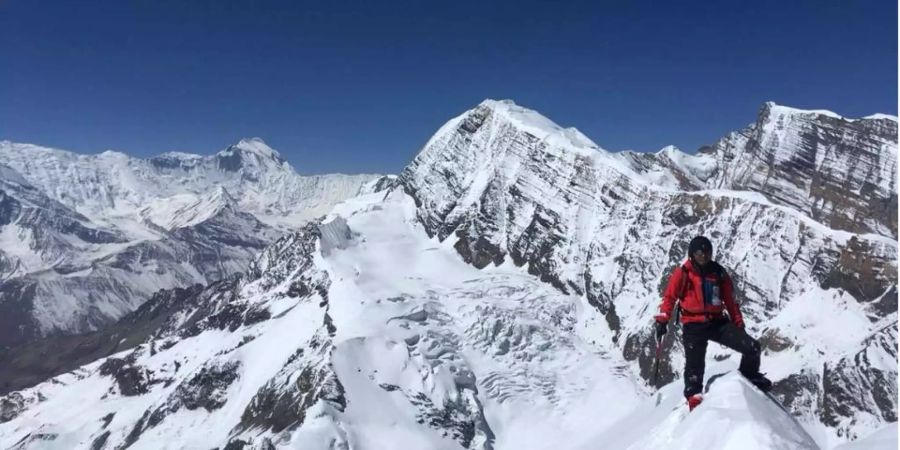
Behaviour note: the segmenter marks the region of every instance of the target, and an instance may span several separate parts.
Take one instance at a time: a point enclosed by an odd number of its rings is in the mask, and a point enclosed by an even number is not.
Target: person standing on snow
[[[759,342],[748,335],[744,329],[743,319],[739,306],[734,300],[732,282],[724,268],[712,260],[713,250],[711,242],[706,237],[698,236],[689,243],[688,260],[675,270],[670,277],[659,308],[659,314],[655,315],[657,341],[665,334],[676,303],[679,300],[685,354],[684,383],[684,392],[690,411],[701,403],[707,345],[710,340],[742,353],[739,369],[743,376],[763,391],[769,391],[772,383],[759,372],[761,348]]]

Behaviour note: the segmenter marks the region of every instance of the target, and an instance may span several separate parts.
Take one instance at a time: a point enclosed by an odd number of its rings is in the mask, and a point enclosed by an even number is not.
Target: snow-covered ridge
[[[599,146],[574,127],[564,128],[542,115],[536,111],[518,105],[513,101],[508,99],[504,100],[496,100],[486,99],[478,106],[489,108],[497,114],[505,117],[518,128],[546,141],[551,141],[559,145],[568,145],[580,149],[591,149],[600,150]]]
[[[817,227],[834,230],[877,234],[896,240],[897,230],[889,209],[858,221],[854,204],[886,203],[896,203],[896,125],[875,133],[867,129],[830,132],[842,134],[838,143],[831,137],[812,137],[822,141],[821,148],[803,149],[809,139],[800,133],[824,133],[817,131],[817,116],[840,117],[826,110],[802,110],[767,102],[761,109],[759,121],[748,130],[727,136],[711,151],[689,154],[669,145],[654,154],[606,151],[574,128],[564,128],[537,112],[520,106],[509,100],[485,100],[475,108],[449,121],[428,141],[411,165],[416,166],[419,159],[442,158],[428,152],[441,152],[460,130],[469,132],[486,120],[495,129],[509,128],[533,137],[544,147],[544,154],[553,158],[562,157],[577,164],[609,171],[607,178],[616,174],[645,189],[676,195],[687,192],[703,195],[721,195],[771,205],[787,206],[786,211]],[[478,191],[484,180],[479,177],[498,170],[511,170],[517,163],[497,164],[502,159],[518,160],[519,156],[493,152],[472,155],[462,173],[469,174],[459,181],[475,183],[470,191]],[[841,181],[850,177],[857,190],[848,200],[840,198]],[[868,146],[864,155],[841,153],[854,146]],[[480,148],[493,148],[499,135],[487,136]],[[815,157],[815,164],[796,172]],[[857,134],[868,135],[868,139],[856,138]],[[824,173],[822,182],[816,172]],[[471,197],[460,200],[470,203]]]
[[[898,122],[898,117],[893,115],[885,114],[881,113],[877,113],[875,114],[863,117],[862,119],[883,120],[891,120],[895,122]]]
[[[138,213],[142,218],[167,230],[193,226],[203,222],[224,210],[235,210],[236,202],[228,193],[224,187],[218,186],[212,191],[201,196],[190,194],[178,194],[168,198],[155,200],[148,206],[142,209]]]
[[[816,226],[844,232],[881,235],[890,240],[896,240],[897,123],[888,116],[876,115],[863,119],[847,119],[825,110],[802,110],[769,103],[761,108],[757,121],[741,131],[728,134],[712,146],[693,154],[683,152],[673,146],[668,146],[655,153],[616,152],[604,158],[596,157],[600,163],[629,177],[631,182],[644,184],[649,189],[679,193],[733,192],[729,196],[739,196],[749,201],[759,201],[765,204],[785,206],[808,221],[817,222]],[[609,159],[619,159],[627,165],[609,164]]]
[[[782,105],[769,101],[764,105],[770,110],[773,115],[820,115],[847,121],[866,120],[890,120],[897,122],[897,116],[880,113],[869,115],[858,119],[846,117],[829,110],[822,109],[806,110]]]
[[[825,227],[839,230],[870,231],[896,238],[896,229],[892,230],[887,220],[881,218],[882,224],[874,224],[861,227],[848,226],[843,219],[823,221],[817,217],[818,208],[826,214],[833,214],[835,206],[824,202],[818,207],[800,199],[805,195],[809,197],[816,195],[811,187],[789,195],[796,198],[784,198],[784,194],[775,192],[781,184],[790,180],[774,180],[772,189],[748,183],[747,175],[752,167],[744,167],[740,158],[767,160],[757,151],[738,156],[737,168],[731,168],[729,150],[717,150],[711,153],[688,154],[673,146],[667,146],[653,154],[626,151],[609,152],[592,141],[575,128],[564,128],[537,112],[516,104],[511,100],[488,100],[446,123],[422,149],[437,148],[432,141],[453,132],[462,120],[485,114],[477,111],[489,111],[493,120],[499,120],[554,147],[554,152],[572,152],[586,159],[595,167],[606,167],[649,189],[672,193],[715,190],[744,191],[763,194],[762,196],[742,196],[749,201],[763,200],[767,204],[780,204],[788,206]],[[776,162],[794,166],[795,151],[800,148],[800,138],[784,128],[797,120],[815,122],[818,116],[843,119],[847,124],[861,119],[848,119],[827,110],[804,110],[768,102],[761,107],[760,122],[754,126],[764,134],[760,138],[764,144],[791,148],[795,150],[776,150]],[[874,150],[869,160],[862,163],[877,166],[877,172],[856,182],[860,184],[870,183],[877,187],[875,194],[889,200],[890,193],[894,191],[896,172],[896,124],[891,134],[877,137]],[[823,159],[836,159],[835,168],[842,169],[841,161],[846,155],[828,155],[829,150],[822,150],[825,155],[816,157],[816,170],[820,170]],[[886,119],[892,116],[877,114],[863,119]],[[852,137],[847,137],[845,145],[852,146]],[[786,175],[811,178],[806,174],[799,175]],[[738,178],[730,174],[741,174]]]
[[[281,157],[279,152],[268,146],[260,137],[254,137],[252,138],[245,138],[240,140],[234,147],[255,153],[261,156],[279,158]]]

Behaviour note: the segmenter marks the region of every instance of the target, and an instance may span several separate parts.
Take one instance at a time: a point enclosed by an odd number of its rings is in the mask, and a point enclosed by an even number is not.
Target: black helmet
[[[688,257],[690,257],[698,250],[702,250],[709,255],[711,255],[713,248],[711,243],[709,239],[703,236],[697,236],[691,240],[688,249]]]

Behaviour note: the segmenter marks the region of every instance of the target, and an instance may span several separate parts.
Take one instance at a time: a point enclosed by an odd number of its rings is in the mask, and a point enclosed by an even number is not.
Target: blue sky
[[[300,173],[357,172],[398,173],[442,123],[487,98],[508,98],[537,110],[563,126],[576,126],[605,149],[653,151],[672,143],[689,152],[753,121],[761,104],[768,100],[800,108],[829,109],[851,117],[880,112],[897,114],[897,1],[687,2],[599,1],[437,2],[306,2],[201,0],[61,1],[0,0],[0,138],[92,153],[114,148],[142,158],[173,150],[211,154],[244,137],[259,136],[283,154]]]

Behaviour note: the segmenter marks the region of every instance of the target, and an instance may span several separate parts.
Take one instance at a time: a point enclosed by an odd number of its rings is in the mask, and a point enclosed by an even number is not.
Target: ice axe
[[[655,357],[654,370],[652,379],[652,383],[655,387],[657,380],[658,376],[660,359],[661,359],[662,342],[664,335],[656,334],[656,350]]]
[[[656,349],[654,367],[652,379],[652,384],[656,386],[658,377],[660,360],[662,351],[662,343],[668,327],[668,320],[664,324],[657,321],[657,326],[663,326],[666,328],[661,332],[655,330]],[[678,323],[681,313],[680,303],[675,309],[675,322]]]

